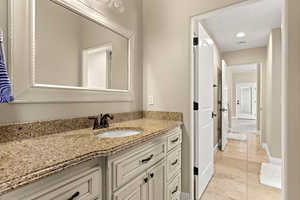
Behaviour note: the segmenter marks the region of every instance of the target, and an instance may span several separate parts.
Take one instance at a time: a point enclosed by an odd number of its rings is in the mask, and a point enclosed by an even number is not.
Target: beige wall
[[[271,32],[269,40],[268,49],[268,56],[266,68],[266,73],[265,77],[266,81],[266,137],[266,142],[269,148],[271,156],[281,158],[281,97],[281,77],[282,73],[281,60],[281,28],[275,29]]]
[[[257,73],[255,72],[242,72],[240,73],[233,73],[232,76],[232,97],[231,102],[233,106],[232,107],[232,117],[235,117],[236,115],[236,90],[237,84],[242,83],[256,83],[257,79]]]
[[[109,9],[101,9],[102,13],[117,23],[133,31],[136,35],[135,52],[135,57],[133,71],[133,82],[134,100],[131,102],[118,102],[110,103],[112,102],[102,103],[66,103],[44,104],[1,104],[0,109],[1,113],[0,118],[0,124],[29,121],[43,120],[67,118],[74,117],[94,115],[103,112],[108,112],[112,113],[142,110],[142,34],[142,4],[140,0],[133,0],[129,1],[125,1],[126,11],[122,14],[114,12]]]
[[[235,2],[242,2],[238,0],[220,0],[216,1],[198,0],[191,0],[187,2],[180,0],[167,1],[157,0],[145,0],[143,3],[143,10],[144,64],[144,109],[149,110],[176,111],[183,112],[185,126],[183,135],[182,170],[183,174],[182,178],[183,188],[184,192],[192,191],[193,180],[192,171],[192,154],[193,140],[190,126],[192,111],[191,88],[191,84],[190,49],[191,45],[190,38],[191,33],[190,29],[190,20],[192,16],[207,12],[215,9],[220,8]],[[148,105],[147,101],[149,96],[154,96],[155,105]]]
[[[242,50],[226,52],[222,53],[222,57],[226,62],[228,66],[237,65],[247,64],[260,63],[265,63],[266,59],[266,47],[262,47],[258,48],[246,49]]]
[[[283,34],[284,41],[283,46],[284,57],[283,77],[283,116],[282,115],[283,123],[283,127],[284,161],[284,174],[283,178],[284,186],[283,185],[284,200],[298,200],[300,196],[300,165],[299,146],[300,136],[299,132],[300,128],[299,118],[300,108],[300,66],[299,68],[300,58],[299,54],[300,50],[300,28],[299,24],[300,14],[299,9],[300,5],[300,1],[294,0],[285,0]]]

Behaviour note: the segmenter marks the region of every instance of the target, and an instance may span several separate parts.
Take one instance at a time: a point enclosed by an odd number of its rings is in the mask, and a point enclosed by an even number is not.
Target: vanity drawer
[[[148,147],[142,149],[138,152],[137,153],[133,152],[126,155],[121,155],[120,158],[115,161],[114,160],[112,164],[113,174],[112,172],[113,190],[114,190],[118,188],[132,179],[136,177],[141,173],[146,170],[153,165],[164,158],[166,155],[166,144],[167,143],[164,142]]]
[[[77,176],[75,180],[70,180],[62,183],[53,187],[48,190],[44,191],[29,198],[27,199],[34,200],[65,200],[69,199],[80,200],[94,200],[99,198],[100,197],[101,185],[101,175],[99,170],[95,169],[89,173],[85,174],[81,177],[77,178]]]
[[[168,186],[167,193],[167,200],[180,200],[181,186],[181,176],[179,173],[171,182]]]
[[[168,151],[172,150],[174,148],[178,145],[181,144],[182,140],[182,132],[180,127],[177,128],[170,132],[170,133],[174,133],[172,134],[169,136],[168,135],[167,141]]]
[[[167,158],[167,180],[170,181],[176,174],[180,172],[181,166],[181,148],[178,148],[176,149],[170,153],[169,154]]]

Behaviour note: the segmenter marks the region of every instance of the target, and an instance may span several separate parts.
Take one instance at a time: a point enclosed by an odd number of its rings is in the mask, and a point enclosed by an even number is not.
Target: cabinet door
[[[145,173],[133,180],[121,189],[114,193],[113,196],[113,200],[147,200],[147,196],[148,180],[149,180],[146,174],[147,173]]]
[[[166,198],[166,165],[165,161],[163,161],[161,162],[148,171],[149,182],[148,186],[149,192],[149,200],[165,200]]]

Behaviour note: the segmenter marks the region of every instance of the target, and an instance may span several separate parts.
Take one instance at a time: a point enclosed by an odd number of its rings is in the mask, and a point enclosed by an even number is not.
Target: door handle
[[[213,111],[212,114],[212,118],[213,118],[217,117],[217,113],[216,115]]]

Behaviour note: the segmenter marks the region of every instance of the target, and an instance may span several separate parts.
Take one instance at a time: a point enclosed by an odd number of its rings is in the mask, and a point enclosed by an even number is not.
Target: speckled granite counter
[[[98,138],[94,136],[95,132],[91,129],[84,129],[38,137],[4,143],[0,143],[0,195],[19,187],[30,183],[64,169],[92,159],[98,157],[111,155],[152,139],[163,134],[172,129],[181,125],[183,122],[175,121],[158,120],[146,119],[141,119],[130,121],[112,124],[112,127],[125,127],[140,128],[144,130],[143,133],[132,136],[120,138]]]

